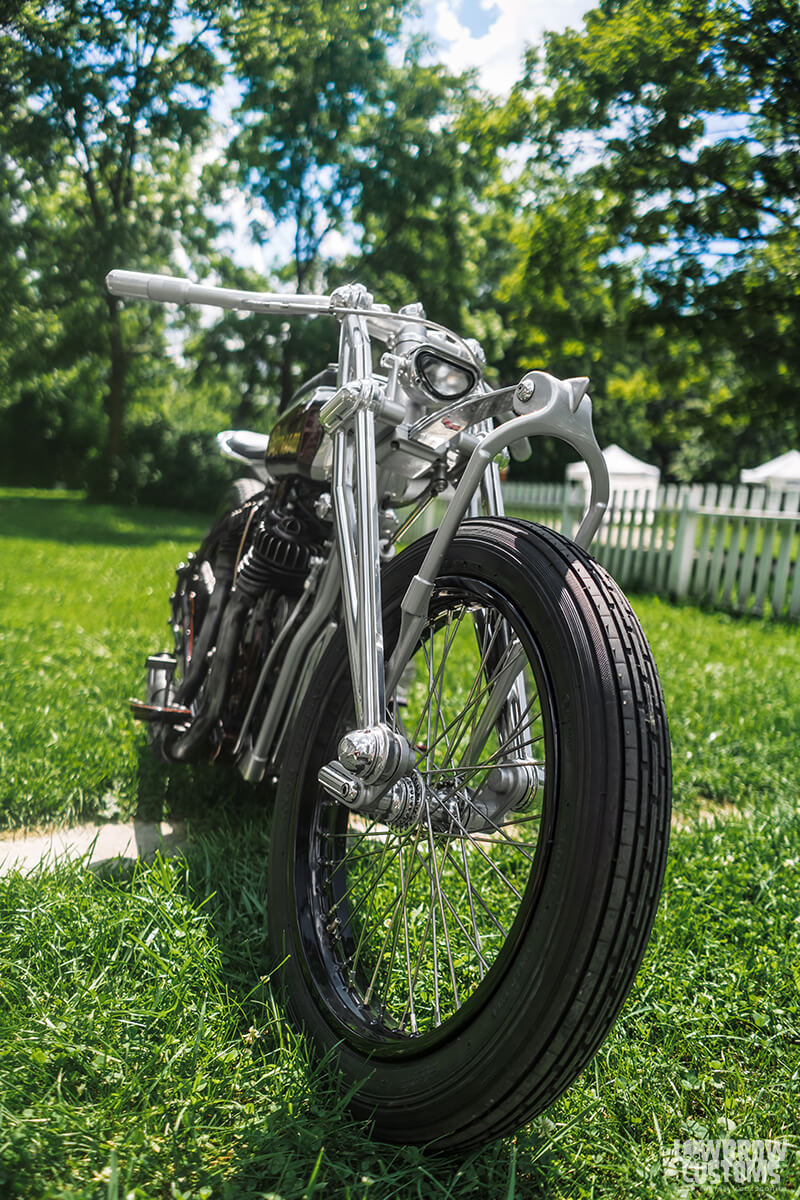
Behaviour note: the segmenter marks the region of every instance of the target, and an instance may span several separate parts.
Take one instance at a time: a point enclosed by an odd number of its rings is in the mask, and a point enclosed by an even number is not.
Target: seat
[[[217,440],[221,455],[226,457],[250,463],[262,463],[269,443],[269,435],[247,430],[228,430],[217,434]]]

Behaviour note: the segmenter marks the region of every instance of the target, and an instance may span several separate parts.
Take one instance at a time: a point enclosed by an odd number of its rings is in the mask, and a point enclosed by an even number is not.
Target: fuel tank
[[[319,414],[322,406],[336,390],[330,387],[318,387],[312,392],[298,399],[281,415],[271,431],[265,457],[265,464],[270,475],[275,478],[294,475],[317,481],[323,481],[327,476],[331,454],[331,440],[320,423]]]

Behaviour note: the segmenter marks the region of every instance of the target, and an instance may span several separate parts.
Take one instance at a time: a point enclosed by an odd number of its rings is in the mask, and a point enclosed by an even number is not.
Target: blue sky
[[[455,71],[476,67],[486,90],[501,94],[519,77],[525,45],[538,41],[544,31],[581,26],[583,14],[595,5],[585,0],[422,0],[422,25],[426,33],[436,41],[447,64]]]
[[[480,0],[462,0],[458,10],[458,15],[461,22],[469,31],[473,38],[480,38],[489,33],[492,25],[501,15],[501,11],[495,2],[488,5],[483,5]]]

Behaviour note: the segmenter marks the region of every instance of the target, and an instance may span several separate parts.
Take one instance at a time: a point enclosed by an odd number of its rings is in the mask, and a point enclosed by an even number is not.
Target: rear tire
[[[266,485],[252,477],[241,477],[232,483],[230,492],[226,500],[222,511],[226,512],[231,509],[240,507],[255,496],[265,491]]]
[[[520,521],[484,519],[464,522],[442,565],[404,702],[390,698],[388,720],[403,720],[433,795],[446,797],[455,815],[446,827],[426,814],[405,830],[358,818],[330,799],[316,781],[318,767],[335,757],[338,737],[355,722],[344,638],[331,643],[303,704],[281,774],[273,831],[269,915],[272,943],[281,960],[288,1005],[321,1054],[333,1055],[357,1115],[372,1120],[380,1139],[462,1150],[511,1132],[553,1103],[587,1064],[607,1035],[634,979],[653,923],[665,865],[670,812],[670,765],[667,721],[653,658],[635,615],[615,583],[588,555],[554,532]],[[464,814],[488,770],[507,759],[513,741],[536,766],[542,786],[486,831],[469,834]],[[480,716],[510,654],[524,684],[525,705],[510,734],[479,737]],[[400,601],[430,542],[424,538],[388,564],[383,577],[384,629],[387,648],[397,639]]]

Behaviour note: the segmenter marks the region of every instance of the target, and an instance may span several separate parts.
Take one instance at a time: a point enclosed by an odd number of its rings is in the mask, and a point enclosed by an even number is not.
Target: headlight
[[[442,400],[456,400],[468,394],[477,384],[477,373],[469,366],[446,359],[429,351],[422,351],[416,355],[415,366],[420,378],[433,395]]]

